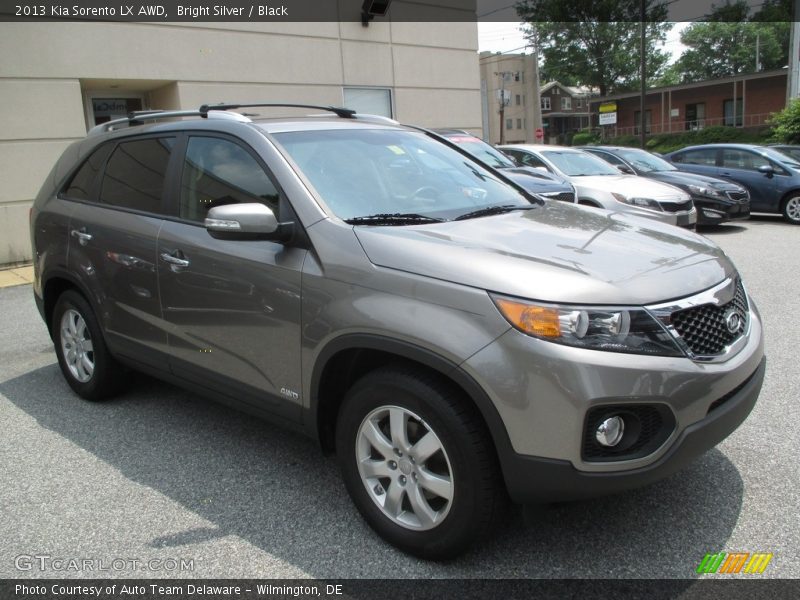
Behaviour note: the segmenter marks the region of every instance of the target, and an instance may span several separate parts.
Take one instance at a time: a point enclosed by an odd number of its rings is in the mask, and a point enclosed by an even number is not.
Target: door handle
[[[181,258],[182,254],[180,251],[175,251],[177,252],[171,254],[166,252],[160,254],[160,258],[165,262],[169,264],[174,267],[185,268],[190,266],[190,261],[184,258]],[[181,254],[177,257],[176,254]]]
[[[91,234],[87,233],[85,228],[81,228],[79,231],[74,229],[70,232],[72,236],[78,239],[80,245],[86,246],[93,236]]]

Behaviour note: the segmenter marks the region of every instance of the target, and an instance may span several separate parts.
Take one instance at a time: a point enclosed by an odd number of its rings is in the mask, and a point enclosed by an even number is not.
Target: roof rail
[[[88,135],[90,136],[114,130],[121,125],[133,126],[142,124],[146,121],[180,117],[199,116],[205,118],[234,120],[244,122],[252,122],[247,116],[234,113],[229,113],[212,109],[211,111],[189,110],[154,110],[132,111],[125,117],[106,122],[96,126],[89,130]]]
[[[341,107],[301,104],[271,103],[233,104],[222,104],[211,105],[205,104],[200,107],[200,113],[207,113],[213,110],[218,110],[223,111],[231,109],[265,107],[300,108],[323,110],[335,113],[338,117],[345,118],[353,118],[356,114],[356,110]]]

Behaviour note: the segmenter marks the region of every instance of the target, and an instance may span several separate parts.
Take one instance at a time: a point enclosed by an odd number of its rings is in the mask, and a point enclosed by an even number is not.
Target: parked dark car
[[[611,146],[582,147],[582,149],[605,160],[623,172],[653,179],[679,187],[690,194],[697,210],[697,225],[715,225],[730,220],[748,218],[750,213],[750,197],[746,189],[733,182],[713,177],[682,171],[662,158],[644,150],[636,148]]]
[[[666,155],[665,158],[676,165],[680,170],[731,180],[744,186],[749,191],[751,211],[782,214],[785,220],[793,224],[800,224],[800,163],[775,149],[751,144],[709,144],[688,147]]]
[[[462,130],[450,129],[436,129],[435,132],[495,169],[501,169],[505,175],[528,191],[550,199],[572,202],[576,202],[576,192],[572,184],[560,177],[533,168],[520,165],[513,159],[482,140]]]

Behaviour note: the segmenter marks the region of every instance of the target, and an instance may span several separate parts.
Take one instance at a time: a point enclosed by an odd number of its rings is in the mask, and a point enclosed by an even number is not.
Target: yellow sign
[[[599,113],[609,113],[617,111],[617,107],[616,102],[608,102],[600,104],[599,109]]]

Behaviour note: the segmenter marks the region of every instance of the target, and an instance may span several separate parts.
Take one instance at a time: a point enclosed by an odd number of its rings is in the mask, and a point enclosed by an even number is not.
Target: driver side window
[[[188,220],[202,222],[210,208],[222,205],[238,203],[263,203],[278,214],[279,193],[276,187],[253,156],[241,146],[229,140],[214,137],[192,136],[188,141],[181,183],[180,206],[180,217]]]

